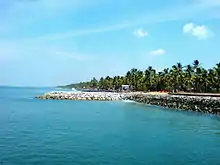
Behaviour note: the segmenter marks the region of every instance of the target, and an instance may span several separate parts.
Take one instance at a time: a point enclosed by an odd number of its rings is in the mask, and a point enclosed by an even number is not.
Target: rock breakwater
[[[137,102],[151,105],[164,106],[162,107],[177,109],[185,110],[189,110],[206,113],[216,114],[220,114],[220,98],[218,97],[191,96],[171,95],[158,95],[138,94],[134,94],[132,95],[128,95],[127,94],[126,99],[133,100]]]
[[[140,103],[159,106],[176,109],[185,110],[189,110],[206,113],[216,114],[220,114],[220,97],[216,97],[194,96],[173,95],[165,94],[154,94],[137,92],[125,93],[103,92],[50,92],[40,96],[35,97],[38,99],[49,100],[47,99],[56,100],[89,100],[108,101],[127,100],[131,100]]]
[[[36,98],[46,100],[50,99],[53,100],[91,100],[108,101],[112,101],[121,100],[125,97],[124,96],[123,94],[107,92],[49,92],[51,93],[47,93],[41,96],[37,96]]]

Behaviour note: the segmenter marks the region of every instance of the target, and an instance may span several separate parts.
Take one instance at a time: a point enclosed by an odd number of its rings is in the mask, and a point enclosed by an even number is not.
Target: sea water
[[[131,102],[116,101],[112,102],[86,101],[79,101],[37,100],[33,97],[44,93],[57,90],[54,88],[42,88],[0,87],[0,165],[104,165],[220,165],[220,118],[217,116],[198,113],[165,109],[159,107],[142,105]]]

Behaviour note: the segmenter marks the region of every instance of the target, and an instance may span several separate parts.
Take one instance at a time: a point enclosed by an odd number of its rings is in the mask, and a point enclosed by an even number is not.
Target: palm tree
[[[107,89],[113,89],[117,90],[121,88],[121,85],[126,84],[130,85],[134,90],[141,91],[153,91],[158,90],[165,89],[169,91],[184,90],[193,88],[197,92],[220,92],[220,63],[217,63],[216,66],[208,70],[202,67],[198,60],[194,60],[193,64],[184,66],[179,62],[171,67],[172,68],[167,68],[160,72],[156,72],[156,70],[150,65],[144,72],[140,70],[134,68],[127,72],[125,76],[116,76],[112,77],[108,76],[105,78],[101,77],[99,81],[94,78],[88,82],[79,82],[81,83],[67,85],[67,87],[86,88],[96,88],[109,90]]]
[[[149,66],[148,69],[150,73],[149,82],[149,89],[152,91],[156,90],[156,70],[151,67],[153,66]]]
[[[193,68],[191,65],[187,65],[185,70],[184,73],[185,71],[184,76],[184,78],[185,82],[184,80],[185,87],[188,89],[186,90],[191,90],[192,86],[192,82]]]
[[[163,71],[163,75],[166,76],[169,72],[169,68],[165,68]]]
[[[109,76],[107,76],[104,80],[104,89],[108,90],[111,89],[112,89],[112,78]]]
[[[125,76],[127,84],[131,86],[132,84],[132,79],[131,72],[129,70],[126,74],[126,76]]]
[[[198,60],[194,60],[193,65],[194,71],[199,67],[200,63]]]
[[[172,71],[171,69],[172,73],[172,76],[175,76],[175,80],[173,86],[174,84],[174,89],[175,91],[181,89],[182,91],[183,87],[182,75],[182,71],[183,67],[182,64],[178,62],[177,64],[172,66]]]
[[[149,66],[148,69],[150,71],[154,70],[153,69],[152,66]]]
[[[219,92],[220,88],[220,62],[216,64],[216,67],[214,67],[215,77],[216,91],[217,92]]]
[[[105,78],[101,77],[98,84],[99,85],[99,89],[104,89],[104,79]]]
[[[207,80],[208,74],[207,69],[206,71],[203,67],[201,70],[201,75],[199,83],[200,85],[200,91],[202,92],[203,91],[207,92],[208,81]]]
[[[162,72],[158,72],[156,80],[157,84],[156,82],[156,90],[159,91],[165,88],[166,84],[165,86],[164,75],[164,73]]]
[[[98,82],[94,76],[90,83],[92,88],[96,88],[98,84]]]
[[[144,75],[143,71],[138,70],[136,73],[136,78],[135,76],[136,80],[136,85],[135,83],[136,87],[135,85],[136,90],[140,91],[144,90],[143,84],[144,80]]]
[[[198,92],[199,75],[201,72],[201,70],[199,66],[200,66],[200,64],[198,60],[194,60],[193,64],[194,76],[192,79],[193,81],[194,87],[194,91]]]
[[[131,76],[132,80],[131,78],[131,84],[134,90],[137,90],[137,72],[138,70],[134,68],[132,69],[131,69],[130,73],[131,71]]]
[[[195,91],[198,92],[199,92],[200,85],[201,79],[202,70],[199,66],[198,68],[196,68],[194,80],[195,84],[194,82],[195,86]]]
[[[163,91],[164,89],[168,90],[168,86],[167,83],[169,80],[169,75],[168,77],[169,73],[169,68],[165,68],[162,73],[162,77],[163,85],[162,87]]]
[[[215,89],[215,71],[213,69],[209,69],[208,72],[207,80],[206,81],[208,82],[208,86],[206,87],[208,87],[208,91],[210,92],[213,91],[214,87]]]

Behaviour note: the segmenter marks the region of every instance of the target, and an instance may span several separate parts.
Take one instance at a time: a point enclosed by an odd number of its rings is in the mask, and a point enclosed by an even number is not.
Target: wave
[[[54,92],[81,92],[79,91],[74,88],[71,89],[67,88],[56,88],[55,87]]]
[[[130,103],[135,103],[135,101],[131,100],[122,100],[123,102]]]

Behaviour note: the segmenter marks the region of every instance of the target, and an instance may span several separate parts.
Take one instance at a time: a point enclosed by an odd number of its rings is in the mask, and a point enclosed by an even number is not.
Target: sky
[[[132,68],[142,69],[143,70],[151,66],[158,71],[177,63],[190,64],[195,60],[199,60],[202,66],[206,68],[211,68],[220,61],[220,0],[112,0],[4,0],[0,0],[0,85],[19,86],[51,86],[67,84],[90,80],[94,77],[122,75]]]

